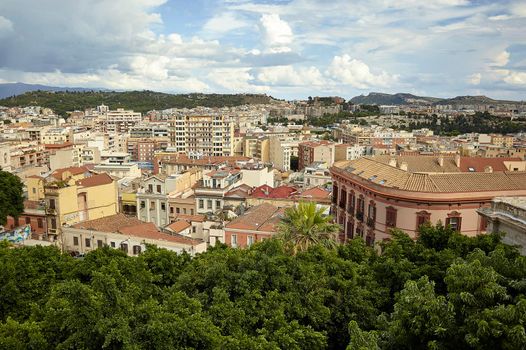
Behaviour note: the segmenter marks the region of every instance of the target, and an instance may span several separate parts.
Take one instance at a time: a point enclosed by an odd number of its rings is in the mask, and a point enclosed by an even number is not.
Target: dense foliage
[[[124,108],[143,113],[154,109],[159,110],[171,108],[193,108],[198,106],[211,107],[227,107],[248,104],[263,104],[272,102],[272,97],[259,94],[204,94],[199,93],[187,94],[171,94],[149,91],[139,91],[117,92],[112,91],[62,92],[34,91],[0,100],[0,106],[14,107],[19,106],[28,106],[32,105],[50,108],[57,114],[66,116],[68,111],[82,110],[103,104],[108,105],[111,109]]]
[[[34,247],[14,249],[0,245],[0,349],[99,349],[103,348],[150,349],[326,349],[439,349],[522,349],[526,347],[525,325],[526,321],[526,258],[519,255],[516,249],[500,243],[499,234],[468,238],[441,226],[424,228],[417,242],[396,231],[391,241],[382,245],[382,255],[366,246],[360,238],[334,249],[327,249],[319,245],[294,255],[288,253],[282,241],[273,239],[256,244],[249,249],[214,248],[194,258],[151,247],[138,257],[126,257],[122,252],[108,248],[97,249],[82,259],[74,259],[53,248]]]
[[[7,216],[18,217],[24,210],[24,206],[23,185],[19,177],[8,172],[2,171],[0,169],[0,225],[4,225],[6,222]]]

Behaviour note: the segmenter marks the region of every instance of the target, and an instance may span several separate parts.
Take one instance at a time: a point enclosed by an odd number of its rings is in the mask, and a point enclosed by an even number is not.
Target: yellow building
[[[37,175],[32,175],[34,176],[28,176],[25,181],[26,189],[27,187],[27,192],[28,200],[33,201],[39,201],[43,199],[44,199],[45,195],[44,190],[44,178],[41,177]]]
[[[118,211],[118,197],[117,184],[109,175],[105,173],[94,175],[89,172],[82,172],[80,168],[59,169],[61,170],[54,173],[48,178],[44,188],[49,234],[57,236],[61,234],[61,228],[65,225],[70,225],[88,220],[92,220],[108,216],[115,215]]]

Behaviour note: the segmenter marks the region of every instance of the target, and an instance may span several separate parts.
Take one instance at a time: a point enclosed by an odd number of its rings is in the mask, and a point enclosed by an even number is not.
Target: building
[[[412,237],[416,237],[420,225],[426,222],[436,223],[441,222],[467,235],[473,236],[485,230],[485,224],[477,213],[477,209],[491,205],[492,198],[499,196],[509,196],[526,195],[526,171],[510,171],[503,160],[484,158],[425,156],[400,156],[396,158],[384,157],[366,157],[352,161],[337,162],[331,169],[333,180],[332,210],[337,222],[342,225],[342,239],[352,238],[358,236],[365,238],[369,244],[390,238],[390,229],[396,227],[406,232]]]
[[[134,218],[129,217],[122,214],[117,214],[111,216],[83,222],[72,226],[63,228],[63,240],[64,250],[76,254],[84,254],[96,249],[106,246],[124,251],[127,254],[135,257],[147,249],[147,244],[152,244],[162,248],[180,253],[184,251],[192,255],[206,251],[207,245],[201,241],[178,235],[172,235],[160,232],[153,223],[146,223]]]
[[[114,111],[106,111],[105,127],[106,131],[110,133],[126,133],[134,126],[138,124],[142,121],[141,113],[130,110],[126,110],[119,108]]]
[[[203,178],[198,184],[194,191],[197,205],[197,214],[215,213],[222,210],[224,205],[224,200],[225,194],[235,187],[240,184],[241,176],[241,172],[239,169],[228,167],[223,167],[203,174]]]
[[[29,225],[31,228],[32,238],[38,239],[42,239],[46,238],[47,234],[47,227],[45,206],[43,201],[35,201],[26,200],[24,203],[24,212],[15,220],[13,217],[7,216],[6,228],[10,228],[13,229],[22,225]]]
[[[93,169],[95,172],[102,173],[106,173],[113,177],[121,179],[124,178],[130,179],[140,178],[142,175],[141,171],[136,163],[102,163],[94,166]]]
[[[118,197],[117,184],[108,174],[104,173],[95,175],[90,172],[86,167],[72,168],[60,169],[54,172],[45,180],[44,187],[44,191],[47,220],[48,234],[55,237],[61,234],[61,227],[68,225],[72,225],[84,221],[91,220],[113,215],[118,212]]]
[[[171,123],[170,137],[171,147],[177,152],[184,152],[191,158],[200,158],[204,156],[234,156],[234,123],[228,117],[221,115],[183,115],[177,114],[173,116]]]
[[[40,133],[40,144],[56,144],[73,143],[73,129],[69,128],[49,128]]]
[[[236,248],[236,247],[243,248],[249,247],[254,243],[271,237],[277,233],[277,226],[284,214],[284,208],[279,208],[270,204],[264,203],[250,209],[244,214],[227,223],[224,228],[225,236],[225,242],[228,246]]]
[[[289,171],[291,164],[291,157],[293,154],[292,146],[290,143],[282,141],[279,137],[271,137],[269,143],[269,157],[270,161],[276,169],[283,171]]]
[[[331,174],[330,173],[328,163],[316,161],[305,167],[303,171],[303,187],[306,188],[321,186],[332,182]]]
[[[168,138],[143,138],[139,139],[135,138],[129,138],[127,141],[127,150],[130,155],[132,160],[142,162],[153,162],[156,153],[167,149],[169,142]]]
[[[367,154],[367,147],[358,145],[342,144],[335,144],[335,154],[334,161],[350,160],[354,160],[359,158]]]
[[[492,200],[490,207],[480,208],[478,211],[481,217],[487,224],[485,231],[494,233],[499,232],[505,233],[503,240],[504,243],[512,245],[518,245],[522,255],[526,255],[526,197],[497,197]]]
[[[307,166],[315,162],[322,162],[327,164],[330,166],[334,163],[335,155],[335,143],[328,141],[321,140],[323,141],[312,141],[300,143],[298,146],[298,156],[299,160],[298,167],[299,170],[303,170]]]

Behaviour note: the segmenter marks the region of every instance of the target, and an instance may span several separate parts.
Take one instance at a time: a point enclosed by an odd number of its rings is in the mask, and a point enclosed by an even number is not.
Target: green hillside
[[[122,108],[132,109],[142,113],[155,109],[160,110],[170,108],[191,108],[199,106],[210,107],[237,106],[237,105],[270,103],[274,98],[261,94],[202,94],[198,93],[186,94],[171,94],[149,91],[134,91],[124,92],[104,91],[72,92],[68,91],[64,92],[34,91],[0,100],[0,106],[10,107],[36,105],[53,109],[58,114],[66,116],[68,111],[81,110],[103,104],[108,105],[111,109]]]

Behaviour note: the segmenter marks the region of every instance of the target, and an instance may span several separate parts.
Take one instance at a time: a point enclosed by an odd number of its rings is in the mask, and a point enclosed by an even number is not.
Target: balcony
[[[375,218],[373,218],[369,217],[368,219],[367,217],[367,226],[371,227],[372,228],[376,227],[375,226]]]

